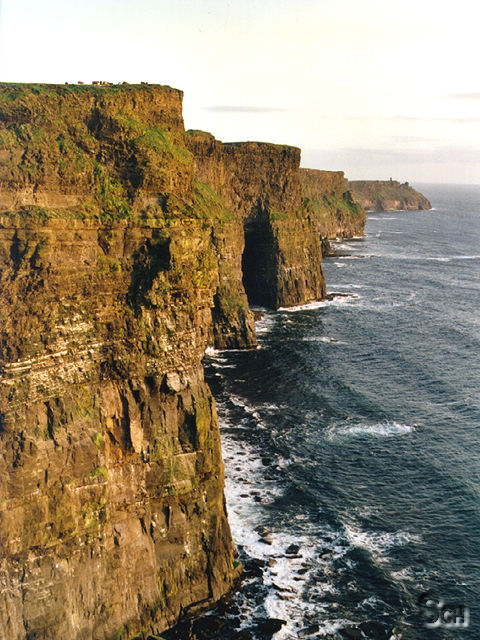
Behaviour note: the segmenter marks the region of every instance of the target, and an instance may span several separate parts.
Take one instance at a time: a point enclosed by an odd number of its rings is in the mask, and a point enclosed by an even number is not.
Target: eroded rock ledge
[[[0,85],[0,586],[0,626],[4,640],[65,638],[69,640],[131,638],[140,633],[158,633],[175,623],[181,614],[205,609],[231,589],[239,575],[223,497],[224,476],[215,403],[203,377],[202,358],[208,346],[244,348],[256,346],[255,328],[248,302],[273,307],[302,303],[325,296],[318,211],[301,190],[298,148],[256,143],[223,144],[206,133],[183,131],[182,91],[160,86],[105,86]]]

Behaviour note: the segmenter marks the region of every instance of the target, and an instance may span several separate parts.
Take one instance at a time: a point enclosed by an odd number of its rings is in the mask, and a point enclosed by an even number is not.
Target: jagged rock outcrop
[[[158,633],[175,623],[179,615],[207,608],[231,588],[239,574],[223,498],[223,470],[215,403],[204,380],[201,361],[207,346],[250,347],[256,344],[254,325],[247,299],[274,307],[322,297],[325,292],[317,225],[301,198],[298,149],[254,143],[224,145],[204,136],[189,136],[187,149],[181,109],[182,92],[154,85],[98,86],[0,85],[0,474],[0,624],[2,640],[67,638],[71,640],[131,639],[138,633]]]
[[[323,238],[329,239],[340,238],[350,238],[363,235],[366,221],[365,211],[353,198],[352,194],[344,177],[344,171],[329,171],[301,168],[300,173],[303,196],[309,199],[312,203],[313,209],[319,225],[319,231]]]
[[[303,303],[325,297],[326,289],[321,263],[321,240],[314,215],[302,200],[299,168],[300,160],[300,149],[288,146],[254,142],[222,143],[209,134],[201,131],[188,131],[187,136],[187,146],[193,154],[196,173],[200,180],[221,197],[224,203],[244,230],[245,246],[243,253],[243,282],[250,303],[275,308]]]
[[[391,179],[388,181],[349,181],[349,188],[351,189],[354,199],[358,202],[368,211],[373,211],[378,212],[396,210],[428,210],[432,208],[431,204],[425,196],[411,187],[407,182],[403,184],[397,181]]]

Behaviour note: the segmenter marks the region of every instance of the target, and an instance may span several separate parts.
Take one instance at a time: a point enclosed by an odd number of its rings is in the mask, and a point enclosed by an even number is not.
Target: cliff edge
[[[250,304],[275,308],[300,304],[326,297],[326,287],[321,262],[321,241],[315,218],[309,208],[304,206],[301,189],[300,166],[300,149],[289,146],[255,142],[222,143],[209,134],[199,131],[187,131],[187,146],[193,154],[195,170],[200,180],[221,197],[243,229],[245,246],[242,257],[243,282]]]

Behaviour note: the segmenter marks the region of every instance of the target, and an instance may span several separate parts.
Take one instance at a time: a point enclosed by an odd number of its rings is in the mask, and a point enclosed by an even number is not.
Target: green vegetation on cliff
[[[300,175],[305,207],[310,207],[318,221],[320,233],[323,238],[350,237],[363,235],[365,223],[365,213],[361,205],[355,202],[344,178],[343,172],[337,172],[308,169],[300,169]]]
[[[156,635],[173,624],[183,612],[193,613],[216,602],[232,587],[240,572],[227,520],[223,492],[223,469],[216,406],[203,376],[202,359],[207,347],[248,348],[256,345],[254,318],[247,300],[272,307],[296,305],[325,296],[318,214],[313,203],[303,201],[299,173],[299,148],[250,142],[224,145],[209,134],[184,134],[180,91],[158,86],[0,85],[0,457],[3,463],[0,479],[0,558],[5,575],[0,590],[0,627],[6,640],[28,637],[81,639]],[[338,210],[345,206],[343,195],[327,203]]]
[[[0,84],[0,181],[8,186],[9,196],[0,197],[0,209],[7,213],[24,210],[34,214],[36,206],[50,211],[50,216],[66,215],[82,218],[96,218],[106,221],[134,217],[156,198],[164,213],[171,213],[164,203],[167,195],[175,195],[188,203],[192,180],[189,168],[193,158],[184,143],[183,124],[181,120],[181,91],[154,85],[129,86],[40,85]]]
[[[408,182],[402,183],[391,179],[388,181],[382,181],[378,180],[370,181],[350,181],[349,185],[355,200],[361,204],[366,210],[379,212],[393,210],[427,210],[432,208],[431,204],[425,196],[411,187]]]

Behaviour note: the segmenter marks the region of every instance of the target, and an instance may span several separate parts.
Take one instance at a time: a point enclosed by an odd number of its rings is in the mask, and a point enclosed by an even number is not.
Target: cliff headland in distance
[[[376,180],[363,180],[349,181],[348,185],[353,195],[353,198],[368,212],[376,212],[398,210],[428,210],[432,208],[431,204],[427,198],[410,186],[408,182],[402,183],[391,179],[386,181]]]

